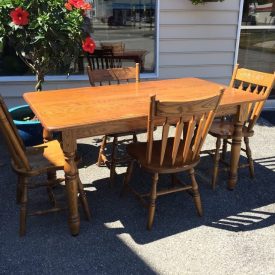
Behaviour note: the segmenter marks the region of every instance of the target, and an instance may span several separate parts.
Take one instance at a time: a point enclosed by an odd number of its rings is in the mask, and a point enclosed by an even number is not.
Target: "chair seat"
[[[234,122],[228,121],[214,121],[210,129],[209,134],[210,134],[215,137],[219,137],[225,139],[231,139],[233,138],[234,128]],[[245,125],[242,132],[242,136],[245,137],[250,137],[254,135],[254,131],[250,130],[250,132],[246,126]]]
[[[56,140],[54,140],[40,145],[28,148],[26,148],[26,154],[29,160],[30,166],[31,164],[32,169],[41,171],[41,170],[46,171],[49,169],[63,169],[65,162],[65,160],[64,155],[59,142]]]
[[[171,159],[174,138],[169,138],[167,141],[167,145],[166,152],[164,158],[163,164],[164,165],[160,166],[160,160],[159,158],[161,150],[161,145],[162,141],[154,141],[153,143],[152,160],[150,164],[147,164],[146,158],[147,142],[141,142],[129,144],[127,147],[127,151],[130,156],[135,159],[140,163],[142,167],[150,172],[165,173],[175,173],[190,169],[198,164],[199,160],[199,156],[196,160],[188,160],[183,164],[183,141],[180,142],[179,148],[175,163],[173,166],[171,162],[167,161]]]

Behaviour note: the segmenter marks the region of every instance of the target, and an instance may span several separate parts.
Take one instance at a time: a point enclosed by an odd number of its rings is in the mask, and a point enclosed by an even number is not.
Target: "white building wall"
[[[4,97],[6,104],[7,102],[8,107],[11,107],[20,104],[25,104],[25,102],[22,97],[23,93],[27,92],[31,92],[35,91],[36,80],[12,81],[8,80],[6,81],[0,80],[0,94]],[[72,87],[70,88],[77,87],[83,87],[88,86],[90,85],[88,81],[89,80],[72,80],[68,79],[60,81],[47,80],[47,78],[45,82],[42,86],[43,90],[47,90],[62,89]]]
[[[159,49],[159,78],[174,78],[194,76],[216,81],[227,85],[232,72],[237,34],[239,10],[239,0],[227,0],[220,2],[207,3],[203,5],[194,6],[189,0],[159,0]],[[22,95],[25,92],[33,91],[35,84],[34,80],[15,81],[8,77],[0,79],[0,92],[6,100],[9,106],[13,106],[23,102]],[[89,86],[88,78],[85,80],[64,77],[62,81],[48,79],[43,86],[44,90],[60,89],[70,87]]]
[[[213,2],[195,6],[188,0],[169,0],[171,1],[160,0],[160,26],[159,31],[160,35],[159,42],[159,72],[160,78],[173,78],[194,76],[211,80],[226,84],[229,82],[231,75],[234,62],[237,35],[240,0],[226,0],[223,2]]]

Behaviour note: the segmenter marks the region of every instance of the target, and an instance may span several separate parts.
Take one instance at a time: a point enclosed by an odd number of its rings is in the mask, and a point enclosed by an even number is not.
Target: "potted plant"
[[[225,0],[189,0],[193,3],[192,4],[196,5],[201,4],[203,4],[207,2],[222,2]]]
[[[83,0],[18,0],[0,0],[0,42],[5,40],[9,47],[14,48],[17,54],[36,76],[37,82],[35,88],[38,92],[41,90],[45,75],[50,72],[57,72],[61,69],[67,68],[69,70],[71,64],[74,64],[79,55],[83,51],[93,53],[95,46],[95,42],[90,36],[91,29],[90,20],[86,15],[86,11],[92,8],[91,4]],[[23,122],[17,123],[18,127],[21,131],[24,124],[36,124],[40,122],[29,121],[30,112],[26,106],[21,107],[27,111],[26,117],[28,122]],[[15,114],[16,118],[23,116],[23,110],[18,111],[18,107],[12,110]],[[34,125],[28,126],[31,130]]]

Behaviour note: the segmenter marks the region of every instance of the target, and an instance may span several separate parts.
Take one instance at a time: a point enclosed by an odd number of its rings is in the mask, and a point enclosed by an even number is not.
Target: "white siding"
[[[160,0],[160,9],[159,46],[159,72],[160,78],[173,78],[190,76],[194,76],[212,80],[227,84],[231,76],[234,60],[236,40],[237,36],[239,9],[239,0],[227,0],[220,2],[207,3],[203,5],[193,6],[190,0],[169,0],[171,1]]]
[[[2,81],[1,83],[0,81],[0,93],[4,98],[9,108],[17,105],[20,104],[25,104],[25,103],[22,97],[23,93],[27,92],[31,92],[35,90],[34,89],[36,82],[34,81],[5,81],[7,82]],[[84,81],[72,81],[71,79],[60,81],[47,81],[47,78],[45,82],[42,86],[43,90],[66,89],[64,88],[72,87],[70,88],[77,87],[89,86],[90,85],[88,81],[82,80]]]

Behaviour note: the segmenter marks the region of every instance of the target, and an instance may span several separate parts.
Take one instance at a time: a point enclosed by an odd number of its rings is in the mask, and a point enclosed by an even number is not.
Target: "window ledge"
[[[69,76],[63,75],[61,76],[47,76],[45,77],[45,81],[53,82],[58,81],[78,81],[82,80],[84,81],[88,80],[88,77],[84,75],[82,76],[83,75],[75,76],[77,75]],[[0,83],[3,82],[31,82],[36,81],[36,77],[34,76],[1,76],[0,79]]]
[[[45,79],[46,82],[64,82],[64,81],[68,82],[73,81],[71,82],[80,81],[88,81],[88,76],[84,75],[71,75],[69,76],[65,75],[62,75],[58,76],[46,76]],[[6,83],[13,82],[11,83],[18,82],[31,82],[36,81],[36,80],[35,76],[0,76],[0,83]],[[145,74],[141,74],[140,78],[143,79],[157,78],[157,74],[155,73],[147,73]]]

